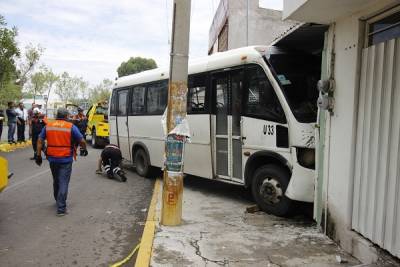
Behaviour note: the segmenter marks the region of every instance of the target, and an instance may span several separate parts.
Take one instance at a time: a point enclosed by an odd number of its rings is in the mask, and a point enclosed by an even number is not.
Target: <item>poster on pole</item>
[[[166,145],[166,167],[167,171],[172,172],[182,172],[183,170],[183,156],[184,152],[185,136],[178,135],[174,134],[171,134],[167,136]]]

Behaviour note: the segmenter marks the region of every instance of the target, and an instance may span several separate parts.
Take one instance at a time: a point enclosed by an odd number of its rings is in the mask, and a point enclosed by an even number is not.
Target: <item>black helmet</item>
[[[56,116],[56,119],[67,119],[69,114],[69,112],[66,108],[60,107],[62,108],[58,108]]]
[[[80,107],[78,107],[77,111],[78,109],[78,112],[83,112],[83,109]]]

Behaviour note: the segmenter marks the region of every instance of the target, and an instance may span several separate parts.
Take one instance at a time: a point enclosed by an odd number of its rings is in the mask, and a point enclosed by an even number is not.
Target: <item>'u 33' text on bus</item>
[[[312,64],[316,59],[310,55],[284,51],[274,47],[246,47],[216,54],[190,63],[189,68],[187,105],[188,119],[191,132],[191,142],[185,146],[185,173],[205,178],[243,185],[250,188],[257,203],[264,211],[277,215],[284,215],[288,213],[294,201],[312,202],[314,189],[314,124],[316,120],[316,101],[318,94],[315,86],[321,71],[312,67],[319,64]],[[168,69],[156,69],[120,78],[116,81],[111,98],[109,115],[110,129],[110,141],[119,145],[125,158],[136,166],[137,173],[142,176],[148,175],[151,167],[163,167],[164,140],[161,119],[167,104],[168,86]]]

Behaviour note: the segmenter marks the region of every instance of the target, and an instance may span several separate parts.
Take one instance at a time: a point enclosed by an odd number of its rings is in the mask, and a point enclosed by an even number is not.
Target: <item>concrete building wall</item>
[[[213,49],[215,43],[218,42],[217,35],[215,29],[221,30],[223,25],[218,25],[226,22],[227,19],[229,32],[228,35],[228,49],[232,49],[252,45],[270,45],[277,37],[290,28],[294,26],[297,22],[288,20],[283,22],[282,17],[282,12],[280,11],[262,8],[259,7],[259,0],[229,0],[225,1],[222,1],[217,11],[213,22],[212,29],[210,29],[209,52],[217,52]]]
[[[328,228],[332,230],[331,237],[341,242],[342,246],[351,246],[351,240],[345,240],[346,236],[346,231],[351,230],[352,187],[353,175],[352,173],[353,139],[356,129],[356,90],[358,82],[358,58],[359,50],[363,44],[358,43],[359,33],[359,23],[356,17],[350,17],[337,22],[334,29],[335,37],[334,51],[335,53],[334,72],[335,86],[334,97],[335,101],[334,114],[330,118],[330,127],[327,132],[330,136],[330,140],[328,158],[328,175],[327,180],[328,186],[327,190],[328,194],[328,213],[329,215]]]
[[[324,178],[327,183],[328,219],[328,234],[342,246],[347,251],[351,252],[364,261],[368,262],[376,260],[376,255],[368,253],[362,247],[372,249],[372,245],[360,239],[352,230],[352,218],[354,171],[354,161],[355,139],[357,120],[359,81],[360,77],[359,72],[361,54],[361,50],[364,46],[364,19],[389,6],[393,1],[382,0],[374,5],[361,9],[350,16],[343,17],[330,26],[334,28],[334,51],[335,55],[334,66],[334,77],[335,83],[334,100],[335,102],[334,113],[328,120],[329,124],[327,131],[330,142],[326,153],[328,157],[328,176]]]
[[[334,113],[327,118],[326,139],[330,141],[326,144],[324,153],[327,158],[324,165],[327,169],[323,178],[324,182],[327,220],[326,228],[327,234],[341,245],[346,251],[351,253],[365,263],[372,262],[379,257],[375,246],[352,230],[353,195],[354,189],[354,168],[355,138],[357,127],[358,100],[361,59],[361,51],[364,46],[365,29],[364,28],[366,19],[383,11],[396,4],[396,0],[385,0],[347,1],[344,6],[334,0],[321,1],[317,0],[284,0],[284,16],[304,22],[317,22],[330,25],[330,36],[329,40],[333,40],[333,62],[327,62],[333,65],[334,90]],[[329,9],[330,5],[337,9]]]

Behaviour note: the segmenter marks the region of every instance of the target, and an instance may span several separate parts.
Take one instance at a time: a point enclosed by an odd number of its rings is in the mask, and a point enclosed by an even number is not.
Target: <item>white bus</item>
[[[191,142],[185,146],[185,173],[195,176],[243,185],[250,188],[257,204],[266,212],[281,216],[288,213],[294,201],[312,202],[314,190],[314,125],[316,121],[316,102],[317,96],[316,83],[320,76],[320,68],[313,68],[317,59],[310,55],[286,52],[275,47],[258,47],[242,48],[216,54],[189,63],[187,107],[188,118],[191,134]],[[120,146],[124,158],[136,166],[136,172],[142,176],[147,176],[152,167],[163,167],[164,139],[161,121],[167,102],[169,69],[156,69],[117,79],[111,96],[109,116],[110,128],[110,141]]]

